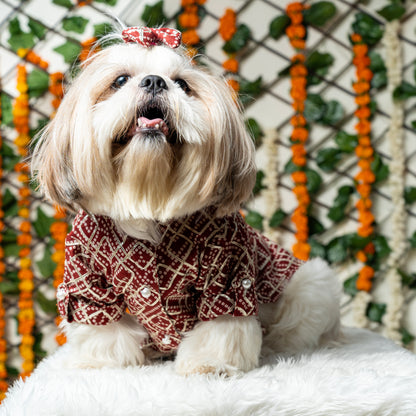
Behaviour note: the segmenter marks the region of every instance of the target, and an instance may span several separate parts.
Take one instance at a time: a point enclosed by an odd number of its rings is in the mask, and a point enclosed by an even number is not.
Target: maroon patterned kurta
[[[119,320],[127,308],[147,330],[154,346],[162,352],[170,352],[176,349],[180,342],[182,333],[191,330],[197,321],[207,321],[223,315],[244,316],[257,315],[259,303],[275,302],[281,294],[287,282],[303,263],[247,225],[239,214],[214,219],[212,210],[207,209],[180,220],[175,220],[161,226],[162,238],[158,245],[131,237],[120,231],[109,217],[101,216],[90,216],[82,210],[75,218],[72,231],[67,236],[64,282],[59,288],[57,293],[59,312],[69,321],[97,325],[102,325]]]

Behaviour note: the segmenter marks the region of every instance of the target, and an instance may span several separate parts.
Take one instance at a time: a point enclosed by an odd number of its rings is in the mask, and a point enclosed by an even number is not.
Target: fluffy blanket
[[[143,415],[196,416],[258,416],[262,415],[355,416],[416,416],[416,356],[398,347],[377,335],[363,330],[345,329],[346,343],[334,349],[325,349],[294,357],[268,357],[260,368],[238,377],[227,378],[215,376],[199,375],[184,377],[176,375],[170,362],[139,368],[114,369],[110,368],[68,370],[59,367],[68,347],[63,347],[56,353],[42,362],[31,377],[25,383],[17,381],[0,408],[0,416],[76,416],[139,416]]]

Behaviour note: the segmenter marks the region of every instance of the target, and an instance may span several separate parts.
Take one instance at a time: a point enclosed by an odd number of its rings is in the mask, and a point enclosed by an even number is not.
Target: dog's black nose
[[[155,75],[149,75],[144,78],[143,79],[140,84],[140,87],[146,90],[147,92],[152,93],[153,96],[163,91],[168,89],[167,85],[165,81],[162,77]]]

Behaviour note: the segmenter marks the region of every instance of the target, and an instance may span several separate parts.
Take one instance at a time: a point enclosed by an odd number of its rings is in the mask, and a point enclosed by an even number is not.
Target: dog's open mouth
[[[153,130],[162,132],[165,137],[169,137],[169,128],[167,123],[165,120],[166,116],[162,110],[156,107],[151,107],[143,111],[139,112],[136,126],[132,126],[132,130],[133,135],[148,130],[152,131]]]
[[[164,139],[171,144],[177,143],[177,135],[174,129],[169,124],[167,112],[157,105],[149,105],[139,110],[134,120],[127,133],[122,137],[118,138],[114,141],[118,144],[127,144],[132,138],[136,136],[147,139]]]

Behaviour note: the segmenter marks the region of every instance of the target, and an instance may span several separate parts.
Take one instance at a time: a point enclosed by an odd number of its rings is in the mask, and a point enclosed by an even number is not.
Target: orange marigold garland
[[[8,375],[6,366],[7,356],[7,342],[5,336],[5,311],[3,303],[3,296],[0,291],[0,403],[5,397],[6,393],[8,389],[8,384],[7,379]],[[2,247],[0,247],[0,282],[2,281],[5,273],[4,251]],[[0,242],[1,244],[2,240],[4,227],[4,220],[3,222],[4,213],[2,209],[2,196],[0,192]],[[2,157],[0,154],[0,178],[2,178]],[[0,132],[0,151],[2,147],[2,142],[1,129]],[[1,99],[0,102],[0,124],[2,119],[1,108]]]
[[[353,44],[353,64],[356,68],[356,80],[353,84],[353,88],[355,92],[355,101],[358,107],[355,114],[359,122],[354,126],[358,136],[358,144],[355,151],[358,161],[359,172],[355,177],[357,191],[359,195],[359,199],[356,204],[358,215],[359,227],[357,232],[360,237],[366,238],[374,235],[374,223],[375,219],[371,209],[372,203],[370,196],[372,189],[372,185],[375,181],[375,175],[371,169],[371,163],[374,157],[374,151],[371,141],[371,124],[370,117],[371,113],[369,105],[371,101],[369,93],[370,89],[370,82],[373,76],[371,69],[369,68],[371,61],[368,55],[368,47],[363,41],[361,35],[355,33],[350,37]],[[358,290],[369,292],[372,287],[372,282],[375,272],[371,266],[364,264],[360,271],[356,284]],[[374,254],[374,247],[373,243],[369,243],[363,250],[357,253],[357,259],[366,264],[369,255]]]
[[[63,280],[65,255],[65,240],[68,229],[68,225],[66,221],[66,212],[63,207],[55,206],[54,222],[52,224],[50,228],[51,236],[54,240],[52,259],[56,264],[56,267],[53,273],[53,285],[56,291]],[[50,75],[50,82],[49,91],[54,97],[52,101],[54,112],[51,116],[52,119],[62,100],[64,93],[63,84],[64,74],[60,72],[57,72]],[[66,336],[61,332],[59,330],[55,338],[58,345],[63,345],[66,341]],[[62,320],[61,316],[57,316],[55,320],[56,325],[59,327]],[[93,42],[91,39],[83,44],[91,47],[95,41],[95,37]],[[85,55],[85,60],[88,55],[89,51]],[[82,60],[81,55],[80,56],[80,60]]]
[[[19,209],[18,214],[20,218],[19,233],[17,239],[17,243],[20,247],[19,256],[19,266],[18,277],[19,281],[18,322],[18,332],[21,336],[21,342],[19,349],[23,361],[20,376],[24,378],[30,375],[34,368],[34,363],[35,355],[33,349],[35,340],[32,334],[35,323],[35,315],[33,299],[34,281],[34,275],[31,269],[30,246],[32,238],[31,233],[31,224],[29,220],[30,207],[29,170],[28,165],[24,162],[20,162],[15,165],[15,171],[18,175],[18,179],[20,183],[18,202]],[[29,132],[29,104],[26,66],[22,65],[17,65],[17,89],[19,94],[16,99],[13,111],[13,121],[18,135],[15,141],[18,152],[22,157],[26,157],[28,152],[27,147],[30,141]]]
[[[38,66],[43,69],[46,70],[50,64],[46,61],[45,61],[38,55],[32,50],[23,48],[19,48],[17,51],[18,56],[21,58],[26,60],[26,61]]]
[[[307,186],[307,177],[305,171],[306,161],[307,163],[305,144],[308,138],[308,131],[307,124],[304,114],[304,103],[306,99],[307,71],[304,54],[306,30],[303,24],[303,11],[305,6],[298,2],[288,4],[286,11],[291,23],[286,29],[286,33],[293,48],[298,51],[292,59],[292,65],[290,71],[292,104],[295,114],[291,119],[291,123],[293,127],[291,138],[292,162],[296,169],[292,174],[292,179],[294,183],[293,191],[296,197],[298,204],[292,215],[291,219],[296,228],[296,242],[293,246],[293,252],[295,256],[303,260],[307,260],[310,254],[308,216],[308,211],[310,203],[310,198]]]
[[[225,10],[225,11],[223,16],[219,19],[219,29],[218,31],[222,39],[226,42],[230,41],[236,32],[237,30],[237,16],[235,11],[229,8]],[[233,54],[228,54],[227,60],[223,62],[223,68],[226,72],[228,76],[228,80],[227,81],[231,88],[232,88],[237,94],[241,86],[235,76],[239,70],[239,63],[236,57],[236,53],[231,53]]]
[[[68,225],[66,221],[66,213],[64,209],[56,205],[55,209],[54,222],[50,228],[51,235],[55,242],[53,246],[54,251],[51,259],[57,264],[53,274],[54,279],[53,284],[56,291],[58,287],[63,281],[65,254],[65,240],[68,230]],[[63,345],[66,341],[66,337],[63,333],[59,331],[55,338],[58,345]],[[56,325],[59,327],[62,319],[59,315],[55,320]]]
[[[182,30],[182,41],[187,47],[189,55],[193,57],[197,54],[197,50],[196,46],[200,43],[200,38],[198,34],[197,29],[200,24],[199,8],[207,1],[205,0],[181,0],[181,4],[183,11],[178,18],[178,22]]]

